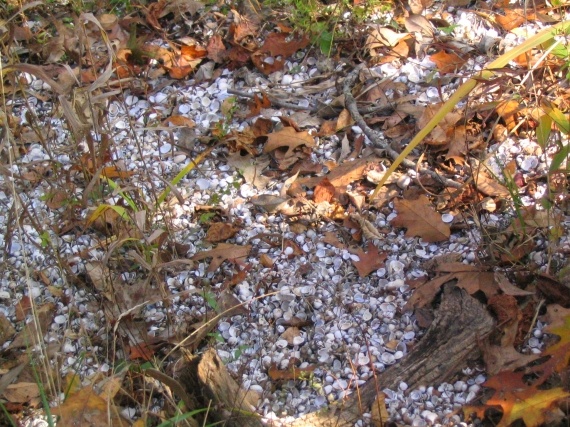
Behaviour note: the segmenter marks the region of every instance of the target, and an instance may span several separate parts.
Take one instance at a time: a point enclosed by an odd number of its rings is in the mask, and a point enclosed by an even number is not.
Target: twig
[[[352,89],[359,74],[365,64],[361,64],[351,71],[345,79],[343,83],[343,92],[345,99],[345,105],[358,126],[362,129],[363,133],[372,141],[375,146],[384,150],[393,160],[397,159],[400,153],[392,148],[383,139],[380,133],[369,127],[362,116],[357,107],[356,101],[352,94]],[[461,188],[464,184],[448,179],[429,169],[423,168],[410,160],[406,159],[402,161],[402,165],[408,169],[415,170],[428,175],[437,181],[448,187]]]
[[[313,104],[306,107],[297,104],[284,101],[281,100],[275,96],[270,94],[266,94],[272,105],[282,108],[286,108],[294,110],[308,111],[312,113],[317,113],[324,108],[328,107],[334,110],[338,110],[339,114],[342,109],[341,107],[337,107],[320,105],[315,105]],[[386,112],[394,110],[394,106],[390,104],[377,104],[359,108],[358,111],[362,114],[367,114],[375,112]],[[226,91],[230,94],[249,99],[254,99],[255,93],[249,93],[230,88]]]
[[[296,104],[283,101],[269,94],[267,94],[268,99],[270,100],[272,104],[278,107],[291,109],[294,110],[307,110],[313,113],[318,112],[318,107],[311,105],[307,106],[307,107]],[[230,94],[236,95],[245,98],[254,99],[255,93],[249,93],[230,88],[226,90]]]

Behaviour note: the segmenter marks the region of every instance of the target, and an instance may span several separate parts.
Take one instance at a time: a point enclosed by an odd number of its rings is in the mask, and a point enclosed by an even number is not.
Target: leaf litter
[[[319,356],[298,360],[296,346],[304,346],[312,324],[302,298],[317,306],[335,304],[326,292],[356,303],[354,314],[336,305],[337,314],[325,322],[335,336],[371,321],[374,309],[385,324],[393,324],[397,311],[432,306],[442,285],[451,281],[489,304],[500,320],[503,338],[484,347],[493,397],[474,411],[482,418],[486,407],[498,406],[503,412],[499,426],[521,419],[529,426],[547,421],[544,414],[568,394],[560,387],[538,388],[553,375],[567,372],[567,312],[549,303],[547,316],[533,334],[549,333],[561,337],[556,345],[532,347],[529,340],[515,344],[529,315],[515,307],[542,297],[555,302],[565,287],[555,278],[547,280],[536,271],[549,269],[544,243],[556,238],[559,251],[548,254],[558,259],[565,249],[563,213],[552,213],[554,201],[540,195],[547,185],[536,145],[523,139],[537,127],[534,115],[525,116],[517,101],[498,90],[491,110],[449,112],[425,141],[426,156],[413,154],[421,168],[409,169],[389,183],[391,193],[373,205],[366,197],[374,187],[368,177],[383,169],[388,147],[376,144],[339,97],[325,109],[333,120],[316,132],[319,121],[296,121],[281,116],[274,130],[277,83],[307,111],[322,100],[302,101],[312,90],[291,85],[297,77],[291,58],[310,46],[308,36],[277,28],[265,33],[254,14],[233,12],[226,32],[203,37],[213,25],[194,28],[197,40],[184,36],[160,46],[147,41],[153,30],[138,36],[134,29],[142,18],[155,30],[170,29],[205,10],[199,2],[157,2],[137,19],[82,14],[87,36],[83,41],[60,24],[47,52],[31,49],[47,63],[60,63],[66,56],[77,60],[60,76],[46,65],[16,64],[7,66],[6,75],[28,73],[29,83],[47,99],[55,92],[70,130],[89,152],[70,159],[66,183],[69,188],[84,188],[87,194],[80,203],[66,198],[67,191],[57,190],[43,200],[48,209],[68,215],[59,233],[68,239],[77,230],[95,237],[79,251],[68,248],[65,268],[115,308],[105,310],[119,338],[125,338],[131,359],[150,360],[179,338],[161,328],[165,317],[157,307],[181,300],[189,307],[210,307],[180,321],[180,330],[195,331],[189,348],[196,351],[209,335],[220,334],[219,352],[228,356],[238,334],[246,334],[242,302],[254,307],[258,296],[274,294],[271,322],[276,321],[279,333],[269,337],[282,352],[262,353],[267,374],[272,381],[303,381],[310,375],[325,380],[328,397],[341,398],[348,384],[341,371],[355,362],[366,378],[369,357],[356,347],[339,358],[339,348],[329,342],[308,352]],[[369,127],[379,122],[395,147],[405,143],[435,115],[443,93],[455,88],[447,76],[462,73],[475,57],[474,49],[461,49],[435,29],[466,25],[448,14],[434,14],[430,2],[409,1],[413,15],[396,17],[407,32],[376,26],[368,29],[359,46],[366,46],[373,72],[358,74],[364,86],[353,88],[363,110],[377,108],[387,112],[385,117],[365,117]],[[224,147],[182,179],[191,191],[173,191],[166,214],[139,212],[153,204],[139,184],[134,162],[116,162],[119,143],[155,126],[170,136],[145,149],[147,157],[160,159],[162,165],[152,173],[174,176],[178,162],[192,162],[202,148],[200,140],[187,152],[175,151],[178,128],[215,135]],[[61,423],[129,423],[114,405],[116,392],[102,396],[91,385],[72,392],[53,412],[62,415]],[[8,322],[4,339],[10,351],[39,343],[49,326],[67,323],[63,293],[53,288],[42,292],[55,302],[40,305],[36,313],[41,329],[28,322],[14,337]],[[210,81],[224,81],[226,91],[234,71],[249,64],[262,74],[246,70],[239,87],[253,92],[248,113],[234,115],[245,122],[231,123],[231,107],[222,112],[220,99],[209,96]],[[19,166],[37,189],[54,184],[55,169],[27,168],[44,160],[41,147],[21,145]],[[100,130],[102,114],[111,114],[113,106],[148,120],[145,111],[153,111],[151,121],[129,134],[122,116],[107,129],[113,138],[94,141],[87,129]],[[525,19],[546,21],[547,9],[539,16],[496,6],[501,13],[472,13],[514,34]],[[498,141],[483,167],[474,160],[487,147],[475,134],[499,135],[490,124],[497,120],[511,136]],[[400,70],[412,84],[437,78],[427,90],[385,79],[381,86],[369,80],[390,76],[395,58],[407,63]],[[37,405],[37,389],[24,380],[9,389],[10,402]],[[378,360],[388,361],[396,348],[413,348],[416,338],[387,337]],[[223,206],[223,222],[214,221],[188,208],[197,201]],[[29,133],[28,109],[11,116],[9,132],[19,136]],[[196,221],[179,222],[173,236],[156,231],[172,213],[196,217]],[[539,378],[529,385],[518,370],[536,358],[536,348],[551,358],[529,369]],[[462,247],[457,260],[422,269],[421,261]],[[520,287],[515,271],[531,259],[535,284]],[[215,169],[225,164],[215,161],[222,152],[236,175],[225,174],[222,186]],[[88,85],[87,103],[77,94],[73,104],[66,98],[79,81]],[[10,34],[18,44],[34,38],[21,28]],[[192,92],[174,100],[175,91],[194,79]],[[323,74],[324,97],[334,98],[334,87]],[[525,177],[510,183],[508,161]],[[413,198],[401,190],[411,186],[430,195]],[[375,285],[364,289],[380,305],[362,299],[361,282]],[[141,82],[115,92],[119,78]],[[228,312],[225,320],[207,318],[206,312]],[[112,102],[101,106],[118,94],[125,96],[123,108]],[[245,365],[226,356],[227,365],[236,371]],[[117,44],[118,52],[114,64],[107,36]],[[517,209],[510,211],[505,200],[517,194]],[[321,294],[315,284],[325,281],[335,285]],[[19,322],[31,316],[21,300]],[[206,13],[204,23],[213,24],[222,16]],[[263,239],[264,230],[278,231],[278,239]],[[49,283],[55,274],[49,267],[40,266]],[[91,214],[81,221],[77,211],[89,207]],[[191,79],[180,86],[165,81],[166,75],[173,80]],[[22,90],[10,80],[4,93]],[[23,243],[15,240],[7,251],[16,253]],[[545,149],[549,134],[542,129],[540,144]],[[450,198],[450,182],[462,190]],[[108,190],[107,199],[96,199],[99,189]],[[397,413],[389,394],[383,403]],[[292,318],[300,319],[299,326],[283,326]],[[82,52],[97,52],[82,64]],[[253,124],[249,130],[248,118],[266,116]],[[410,278],[434,276],[421,284]],[[411,322],[406,332],[421,335]],[[242,180],[233,189],[226,178]],[[264,213],[247,211],[250,202]],[[131,375],[116,381],[137,383]],[[104,263],[93,255],[102,248]],[[293,409],[276,402],[277,411]],[[434,178],[446,176],[446,186]],[[367,331],[377,341],[383,336]],[[256,352],[259,342],[248,342]],[[156,247],[136,244],[145,240]],[[425,166],[435,173],[424,175]],[[428,77],[422,67],[433,71]]]

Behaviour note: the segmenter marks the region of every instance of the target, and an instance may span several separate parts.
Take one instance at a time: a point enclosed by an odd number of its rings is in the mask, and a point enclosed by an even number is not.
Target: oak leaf
[[[359,261],[352,261],[358,272],[360,277],[364,277],[384,266],[384,262],[387,257],[387,253],[379,253],[377,247],[369,242],[366,253],[363,249],[359,248],[349,251],[359,257]]]
[[[495,390],[493,395],[484,406],[472,407],[464,407],[465,414],[475,413],[483,419],[485,409],[492,407],[501,407],[503,415],[496,427],[507,427],[516,421],[522,419],[527,427],[537,427],[543,424],[551,407],[558,401],[569,397],[570,393],[559,387],[546,390],[539,390],[536,383],[529,386],[523,379],[523,374],[510,371],[504,371],[488,379],[483,385]]]
[[[281,130],[268,135],[266,144],[263,151],[267,153],[280,149],[285,148],[287,149],[283,157],[288,157],[292,156],[295,149],[301,146],[306,146],[311,148],[315,146],[314,138],[306,131],[298,132],[292,127],[286,127]]]
[[[394,203],[395,208],[398,212],[398,216],[392,221],[392,225],[396,227],[403,227],[408,228],[404,236],[408,237],[420,236],[425,242],[436,242],[443,241],[449,238],[450,234],[450,226],[442,221],[441,215],[437,213],[430,203],[426,196],[421,196],[415,200],[396,199]]]
[[[251,250],[251,245],[242,246],[224,243],[220,243],[216,248],[209,250],[200,252],[194,255],[191,259],[195,261],[200,261],[209,258],[213,258],[207,270],[208,274],[214,271],[226,260],[235,260],[241,258],[245,258]]]
[[[498,293],[498,287],[494,280],[494,276],[493,272],[484,271],[477,267],[460,263],[448,263],[439,265],[435,270],[442,274],[416,288],[416,289],[406,304],[405,308],[410,309],[422,307],[431,302],[438,292],[441,286],[452,280],[457,280],[457,286],[464,289],[471,294],[482,291],[488,299]]]

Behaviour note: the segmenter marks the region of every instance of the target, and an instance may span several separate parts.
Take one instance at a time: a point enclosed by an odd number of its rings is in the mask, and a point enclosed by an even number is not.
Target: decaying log
[[[422,385],[433,385],[448,381],[465,366],[468,360],[480,354],[478,342],[487,337],[494,327],[494,320],[483,305],[464,290],[449,284],[444,287],[442,301],[437,311],[433,322],[418,344],[401,362],[372,378],[342,402],[332,405],[328,409],[309,414],[297,420],[292,426],[299,427],[346,427],[351,426],[367,412],[382,389],[397,389],[401,381],[407,383],[410,390],[415,389]]]
[[[196,358],[187,364],[180,372],[180,381],[186,389],[190,393],[199,401],[203,408],[211,408],[208,412],[208,423],[220,422],[219,426],[232,427],[262,427],[261,418],[255,411],[257,402],[252,397],[239,387],[230,375],[214,349],[209,349],[200,357]]]
[[[397,389],[401,382],[407,383],[410,390],[415,389],[422,385],[435,385],[449,380],[471,360],[480,354],[478,343],[489,335],[494,327],[494,320],[483,305],[464,290],[456,287],[452,284],[446,284],[444,288],[442,300],[431,325],[420,341],[401,362],[372,378],[343,401],[333,404],[328,408],[304,416],[295,421],[291,426],[298,427],[350,427],[368,411],[382,389]],[[230,376],[214,350],[210,349],[202,356],[187,364],[180,374],[180,382],[206,407],[211,403],[212,411],[207,420],[225,421],[221,425],[233,427],[262,426],[260,418],[255,412],[255,403],[237,384]]]

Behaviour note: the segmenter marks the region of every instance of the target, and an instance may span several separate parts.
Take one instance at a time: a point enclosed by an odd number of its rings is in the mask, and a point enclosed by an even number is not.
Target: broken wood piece
[[[208,413],[208,423],[215,422],[220,422],[227,427],[262,427],[261,418],[256,411],[257,402],[253,395],[241,389],[229,374],[226,368],[214,349],[210,348],[201,356],[187,362],[180,372],[180,381],[189,393],[193,394],[203,407],[212,408]]]
[[[410,391],[422,385],[433,385],[448,381],[470,361],[480,355],[478,344],[494,329],[494,320],[484,306],[465,291],[451,284],[446,284],[442,300],[431,326],[411,353],[404,358],[401,363],[392,366],[385,371],[370,379],[345,400],[332,405],[327,409],[308,414],[295,421],[292,425],[296,427],[344,427],[353,426],[356,421],[362,418],[362,414],[369,411],[379,392],[384,389],[398,389],[400,383],[405,381]]]

